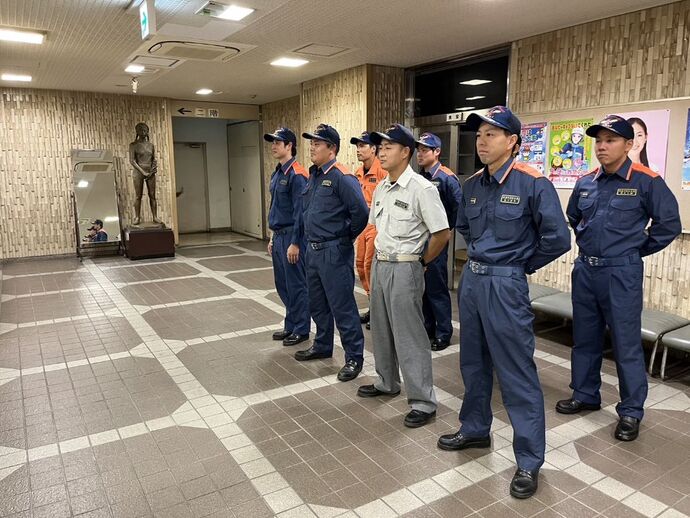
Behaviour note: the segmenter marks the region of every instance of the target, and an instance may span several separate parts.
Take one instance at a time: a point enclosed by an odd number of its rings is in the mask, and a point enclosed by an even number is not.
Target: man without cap
[[[357,170],[355,174],[360,183],[365,200],[370,209],[374,190],[382,179],[386,177],[387,173],[382,167],[377,155],[378,147],[371,142],[370,135],[366,130],[358,137],[352,137],[349,142],[356,146],[357,159],[363,164]],[[368,224],[364,231],[357,237],[355,262],[360,281],[369,298],[370,292],[370,286],[371,266],[375,250],[374,245],[374,240],[376,236],[376,227],[372,224]],[[360,321],[369,328],[370,310],[360,316]]]
[[[611,114],[599,123],[588,128],[586,134],[595,139],[595,153],[601,166],[578,180],[570,197],[566,214],[575,233],[579,252],[572,274],[573,332],[574,341],[571,356],[571,378],[572,398],[557,402],[556,409],[559,413],[572,414],[585,410],[599,410],[601,403],[600,389],[603,340],[606,327],[610,330],[619,381],[620,401],[616,408],[619,418],[614,434],[619,441],[631,441],[637,438],[648,388],[641,337],[643,266],[642,258],[657,252],[669,245],[682,231],[677,201],[661,176],[639,163],[633,163],[627,156],[634,143],[634,129],[624,118]]]
[[[448,288],[448,245],[446,245],[436,259],[427,265],[425,272],[425,289],[423,299],[423,310],[426,330],[431,342],[431,349],[436,352],[445,349],[449,346],[453,328],[451,322],[452,310],[450,294]],[[451,170],[441,164],[439,160],[441,149],[441,139],[433,133],[423,133],[417,143],[417,161],[420,168],[420,174],[437,187],[440,197],[448,218],[449,224],[454,225],[457,217],[457,212],[462,194],[458,178]]]
[[[371,141],[380,146],[381,165],[388,171],[388,175],[375,190],[369,220],[378,229],[375,241],[376,253],[372,269],[371,304],[372,333],[376,368],[379,379],[373,384],[360,386],[357,393],[359,397],[393,396],[399,394],[401,370],[411,411],[404,417],[404,425],[411,428],[423,426],[435,417],[437,404],[433,386],[430,344],[425,330],[422,309],[422,298],[424,290],[424,267],[435,259],[449,240],[450,235],[447,217],[437,190],[430,182],[414,172],[409,164],[415,149],[414,136],[408,128],[396,123],[384,133],[372,133]]]
[[[357,180],[343,165],[335,162],[340,145],[340,136],[334,128],[325,124],[320,124],[313,133],[303,133],[303,137],[310,140],[310,154],[313,164],[310,168],[308,181],[303,195],[304,227],[307,242],[307,279],[311,314],[317,328],[313,345],[308,349],[296,352],[295,357],[299,362],[332,357],[335,321],[345,353],[345,364],[338,374],[339,381],[349,381],[357,377],[363,366],[364,338],[354,294],[354,255],[353,242],[367,225],[368,208]]]
[[[491,400],[494,369],[500,386],[503,402],[514,430],[513,447],[518,468],[510,484],[510,494],[517,498],[528,498],[537,491],[539,470],[545,459],[545,416],[543,395],[533,357],[535,342],[532,326],[533,318],[525,273],[530,274],[557,258],[570,248],[570,237],[557,194],[551,182],[539,172],[515,160],[520,142],[521,122],[505,106],[496,106],[485,115],[470,114],[466,126],[477,132],[476,149],[484,168],[468,179],[463,186],[462,202],[458,212],[457,228],[468,244],[468,262],[465,267],[458,292],[460,319],[460,365],[465,391],[460,414],[461,427],[458,432],[440,437],[437,444],[443,450],[460,450],[468,448],[488,448],[491,444],[490,430],[492,419]]]
[[[288,128],[283,127],[264,135],[264,140],[271,143],[271,153],[278,163],[271,177],[270,183],[271,201],[268,220],[269,227],[272,232],[267,252],[272,256],[274,277],[277,292],[286,308],[283,330],[273,333],[273,340],[282,340],[283,346],[292,346],[309,339],[310,321],[305,270],[305,244],[302,214],[302,193],[306,185],[308,175],[304,168],[295,158],[297,151],[296,135]]]

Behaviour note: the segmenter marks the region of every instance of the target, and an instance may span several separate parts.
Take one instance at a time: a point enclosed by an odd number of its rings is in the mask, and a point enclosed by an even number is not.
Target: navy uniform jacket
[[[662,177],[648,168],[627,159],[621,168],[613,174],[606,174],[601,167],[578,179],[571,195],[566,212],[570,224],[575,231],[577,243],[581,253],[588,256],[609,258],[626,256],[639,253],[642,257],[658,252],[672,242],[682,229],[677,201]],[[651,225],[646,229],[651,218]]]
[[[491,177],[486,167],[465,181],[456,227],[468,244],[468,258],[490,265],[524,266],[526,273],[532,273],[555,259],[570,249],[570,236],[555,188],[549,180],[534,169],[511,158]]]
[[[449,169],[437,162],[429,171],[422,171],[421,174],[428,180],[437,187],[443,205],[446,211],[449,223],[452,224],[456,221],[457,217],[458,208],[461,202],[462,192],[459,181],[456,175]]]
[[[311,166],[309,172],[309,179],[303,193],[304,227],[307,240],[311,242],[322,242],[343,238],[354,240],[365,228],[368,220],[369,210],[357,178],[342,165],[333,160],[321,167]]]
[[[307,182],[307,172],[293,157],[283,165],[279,164],[272,175],[270,182],[271,202],[268,221],[270,230],[277,231],[285,228],[292,227],[290,244],[299,244],[303,238],[302,207],[302,193]]]

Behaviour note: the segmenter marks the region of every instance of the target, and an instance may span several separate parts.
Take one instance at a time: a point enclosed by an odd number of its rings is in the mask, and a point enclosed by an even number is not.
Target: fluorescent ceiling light
[[[293,67],[297,67],[302,66],[308,63],[309,61],[303,59],[295,58],[280,58],[269,63],[274,66]]]
[[[493,82],[489,80],[477,79],[473,79],[471,80],[463,81],[458,84],[462,85],[477,86]]]
[[[196,91],[196,94],[201,95],[208,95],[213,93],[213,90],[207,88],[203,88]]]
[[[476,95],[478,96],[467,97],[466,100],[470,101],[474,100],[483,99],[486,97],[482,95]]]
[[[475,109],[475,107],[473,106],[464,106],[466,107],[455,108],[456,111],[466,111]]]
[[[81,180],[77,183],[77,187],[80,188],[84,188],[88,187],[89,183],[89,182],[85,180]]]
[[[27,43],[36,44],[42,44],[44,41],[45,35],[41,33],[36,32],[24,31],[12,29],[0,28],[0,40],[6,41]]]
[[[27,82],[32,82],[32,76],[28,75],[21,75],[15,74],[5,73],[0,76],[0,78],[4,81]]]
[[[115,222],[119,221],[119,218],[116,216],[108,216],[104,218],[104,222]]]
[[[246,17],[254,11],[254,9],[242,7],[234,5],[231,5],[216,17],[220,18],[233,21],[239,21]]]
[[[144,71],[145,70],[145,66],[137,64],[131,64],[126,67],[125,72],[130,73],[140,73]]]

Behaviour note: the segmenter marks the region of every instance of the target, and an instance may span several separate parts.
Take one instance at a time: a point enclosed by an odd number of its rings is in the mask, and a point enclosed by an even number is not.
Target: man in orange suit
[[[374,191],[379,182],[387,176],[387,172],[382,167],[377,155],[377,146],[371,142],[369,133],[365,131],[358,137],[352,137],[349,142],[357,147],[357,158],[362,164],[355,173],[360,183],[367,204],[371,209],[371,203]],[[373,224],[369,224],[359,236],[356,243],[356,266],[361,283],[369,297],[370,279],[372,262],[375,251],[374,242],[376,235],[376,228]],[[359,317],[361,321],[369,329],[370,313],[368,311]]]

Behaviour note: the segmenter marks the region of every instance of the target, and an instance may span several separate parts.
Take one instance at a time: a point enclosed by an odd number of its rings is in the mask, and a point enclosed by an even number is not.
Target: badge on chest
[[[638,192],[639,191],[635,188],[618,188],[616,194],[618,196],[637,196]]]
[[[473,205],[477,203],[477,198],[475,197],[471,197],[469,201],[471,205]]]
[[[281,179],[279,182],[280,185],[286,185],[288,184],[288,180],[286,179]]]
[[[520,202],[520,196],[516,195],[507,194],[503,194],[500,199],[500,203],[505,204],[518,205]]]
[[[394,205],[401,208],[406,210],[409,208],[409,204],[400,200],[395,199]]]
[[[374,177],[372,177],[368,179],[369,183],[377,183],[377,179]]]
[[[332,183],[332,181],[330,180],[323,180],[321,184],[321,186],[326,187],[331,187]]]

